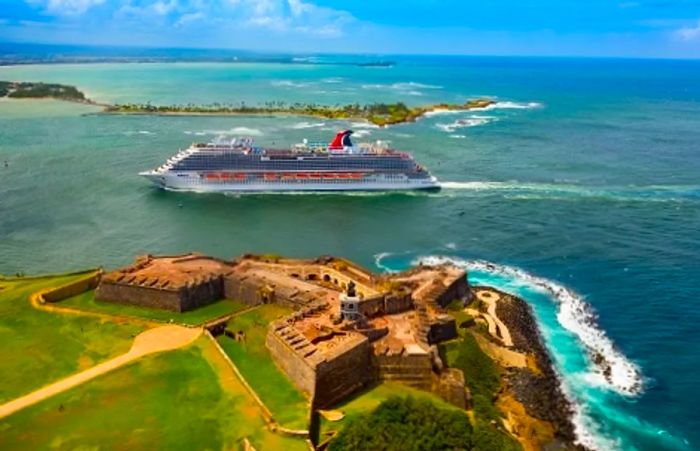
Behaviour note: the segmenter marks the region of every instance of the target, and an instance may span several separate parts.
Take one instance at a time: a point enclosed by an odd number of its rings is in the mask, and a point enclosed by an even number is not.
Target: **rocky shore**
[[[530,307],[524,300],[506,293],[499,292],[501,296],[496,308],[497,315],[509,329],[513,342],[514,348],[534,357],[536,368],[510,368],[505,378],[506,389],[519,402],[525,406],[528,414],[535,418],[551,423],[554,428],[554,438],[553,449],[576,449],[583,450],[587,449],[575,443],[576,437],[572,421],[573,407],[561,389],[561,383],[548,353],[544,345]]]

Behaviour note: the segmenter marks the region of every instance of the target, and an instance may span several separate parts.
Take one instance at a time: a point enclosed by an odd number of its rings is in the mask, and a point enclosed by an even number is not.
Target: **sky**
[[[0,42],[107,45],[153,47],[230,48],[262,51],[391,54],[429,54],[658,57],[671,58],[700,58],[700,0],[346,0],[0,0]]]

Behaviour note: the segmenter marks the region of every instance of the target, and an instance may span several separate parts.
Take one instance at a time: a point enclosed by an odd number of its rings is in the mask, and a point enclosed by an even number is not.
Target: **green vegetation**
[[[99,312],[122,317],[136,317],[166,322],[171,321],[188,325],[199,325],[207,322],[245,309],[246,305],[238,301],[230,300],[223,300],[204,306],[192,311],[180,313],[128,305],[96,301],[94,289],[76,296],[60,301],[59,305],[79,310]]]
[[[439,109],[450,110],[466,110],[487,107],[495,102],[490,99],[473,99],[461,104],[440,104],[410,107],[401,102],[388,104],[384,103],[335,105],[331,106],[326,105],[298,103],[288,104],[284,102],[267,102],[261,106],[249,106],[244,103],[236,104],[226,104],[216,103],[208,105],[153,105],[149,103],[145,104],[119,104],[106,107],[104,112],[111,113],[143,114],[289,114],[310,116],[331,119],[363,119],[378,125],[383,126],[414,121],[428,112]]]
[[[69,391],[58,395],[11,416],[0,422],[0,449],[98,449],[238,449],[240,441],[246,436],[258,450],[279,449],[302,450],[306,448],[303,440],[276,435],[267,429],[258,407],[239,381],[231,377],[223,377],[211,358],[212,344],[203,337],[186,349],[149,356]]]
[[[0,344],[0,360],[3,372],[0,381],[0,403],[28,393],[45,385],[128,351],[134,336],[143,331],[142,327],[89,317],[57,314],[34,309],[29,301],[30,294],[40,290],[62,285],[85,277],[84,273],[78,275],[52,276],[22,279],[0,279],[3,288],[0,292]]]
[[[88,101],[83,92],[79,91],[76,87],[67,85],[36,82],[18,82],[0,81],[0,97],[21,98],[53,98],[63,100],[86,102]]]
[[[500,387],[500,375],[498,367],[489,356],[482,351],[472,333],[464,330],[461,334],[461,339],[441,345],[441,353],[449,367],[458,368],[464,372],[466,384],[471,393],[475,420],[473,439],[474,449],[485,450],[521,450],[519,443],[505,432],[495,426],[501,423],[501,413],[495,405],[495,401]]]
[[[469,419],[465,413],[456,410],[439,408],[429,400],[394,396],[384,401],[368,415],[353,419],[347,425],[330,443],[329,451],[355,450],[467,450],[473,449],[471,441],[472,429]]]
[[[290,313],[291,309],[276,304],[266,304],[255,309],[234,317],[227,326],[227,330],[235,332],[242,331],[245,337],[243,341],[239,341],[223,336],[217,338],[220,344],[238,368],[246,380],[273,414],[274,419],[282,426],[293,429],[307,429],[308,407],[308,401],[292,384],[289,380],[275,365],[265,345],[265,340],[269,323],[279,317]]]
[[[427,401],[442,409],[453,410],[461,410],[456,407],[447,403],[440,398],[433,394],[425,391],[415,389],[399,383],[383,382],[383,383],[375,385],[344,401],[333,409],[344,413],[344,418],[340,421],[334,422],[321,418],[321,441],[325,440],[328,436],[332,435],[333,431],[337,431],[354,419],[363,417],[375,409],[383,402],[393,397],[411,397],[415,399]]]

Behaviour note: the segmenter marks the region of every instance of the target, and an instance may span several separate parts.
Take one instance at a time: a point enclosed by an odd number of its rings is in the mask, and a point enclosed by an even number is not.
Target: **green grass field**
[[[270,410],[278,423],[285,427],[295,429],[307,429],[308,401],[292,384],[289,380],[275,365],[265,345],[265,340],[268,324],[274,319],[291,312],[290,309],[277,305],[267,304],[256,309],[234,317],[229,323],[228,328],[232,330],[245,332],[246,339],[244,343],[222,336],[217,339],[222,347],[239,369],[247,381]]]
[[[259,408],[228,366],[215,363],[216,353],[211,342],[203,337],[186,349],[149,356],[15,414],[0,422],[0,449],[184,449],[238,449],[244,436],[259,450],[306,450],[305,441],[274,434],[267,429]]]
[[[181,313],[107,302],[100,302],[95,299],[95,291],[91,290],[79,295],[60,301],[57,305],[83,310],[123,316],[129,316],[167,322],[171,320],[175,323],[190,325],[199,325],[223,316],[245,309],[247,306],[241,302],[232,300],[222,300],[199,308],[195,310]]]
[[[28,299],[31,294],[39,290],[61,285],[82,278],[86,275],[68,275],[21,279],[0,279],[0,319],[0,359],[2,370],[0,381],[0,403],[5,402],[127,351],[130,347],[134,336],[143,330],[141,327],[87,317],[56,314],[34,309]]]

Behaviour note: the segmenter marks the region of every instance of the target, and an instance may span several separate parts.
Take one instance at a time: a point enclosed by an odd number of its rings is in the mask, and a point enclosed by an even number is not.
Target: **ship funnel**
[[[331,150],[341,150],[347,147],[352,147],[353,145],[351,141],[350,137],[353,132],[352,130],[344,130],[346,131],[341,131],[337,133],[335,137],[328,147]]]

